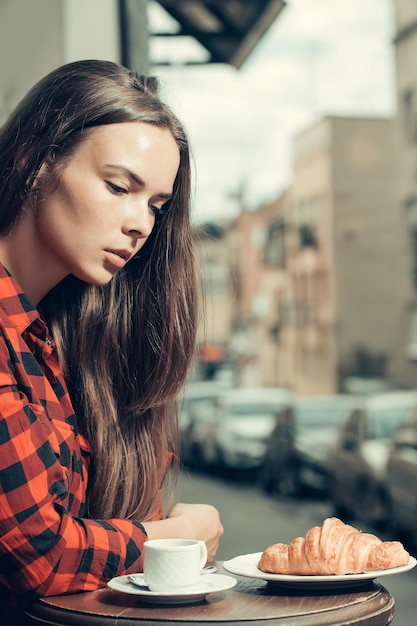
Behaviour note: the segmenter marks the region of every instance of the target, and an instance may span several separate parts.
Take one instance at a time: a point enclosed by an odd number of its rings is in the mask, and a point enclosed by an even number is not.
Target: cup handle
[[[200,550],[201,562],[201,568],[204,568],[207,562],[208,556],[207,550],[205,542],[201,541],[199,541]]]

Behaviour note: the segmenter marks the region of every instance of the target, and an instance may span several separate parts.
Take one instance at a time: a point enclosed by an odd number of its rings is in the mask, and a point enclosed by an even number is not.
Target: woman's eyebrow
[[[105,167],[124,173],[126,175],[138,184],[140,185],[144,185],[145,184],[142,178],[134,172],[127,167],[122,165],[112,164],[105,164]]]
[[[121,165],[113,164],[105,164],[105,167],[117,171],[121,172],[127,176],[139,185],[144,187],[145,183],[144,180],[138,175],[129,168],[125,166]],[[172,198],[172,193],[160,193],[157,197],[168,200]]]

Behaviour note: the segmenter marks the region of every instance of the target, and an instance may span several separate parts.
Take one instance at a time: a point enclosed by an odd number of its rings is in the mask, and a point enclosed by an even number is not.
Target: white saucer
[[[128,580],[128,575],[113,578],[107,584],[112,589],[124,593],[140,596],[144,602],[162,604],[183,604],[197,602],[203,600],[208,594],[227,590],[232,588],[236,585],[237,580],[231,576],[218,574],[211,574],[209,575],[203,575],[200,582],[192,587],[174,592],[152,592],[145,586],[138,586]],[[138,579],[138,584],[141,584],[142,574],[135,574],[134,577]]]

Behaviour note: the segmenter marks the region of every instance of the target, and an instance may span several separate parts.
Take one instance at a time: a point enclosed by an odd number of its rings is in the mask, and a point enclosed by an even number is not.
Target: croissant
[[[305,538],[299,537],[292,540],[289,545],[281,543],[271,545],[263,552],[258,563],[258,568],[265,572],[277,574],[302,575],[337,575],[352,574],[398,567],[408,563],[410,556],[400,541],[383,541],[372,534],[363,532],[343,522],[338,518],[332,517],[324,520],[322,527],[316,526],[307,531]]]

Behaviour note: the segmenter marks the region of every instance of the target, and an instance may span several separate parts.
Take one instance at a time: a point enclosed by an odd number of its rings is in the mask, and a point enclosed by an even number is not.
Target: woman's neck
[[[11,232],[7,235],[0,237],[0,260],[17,281],[33,304],[37,306],[40,301],[50,290],[64,278],[64,274],[46,259],[36,234],[36,230],[34,226],[34,218],[32,212],[26,212],[21,218]]]

